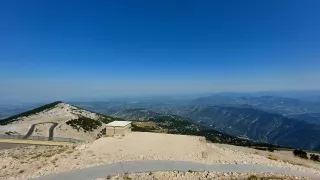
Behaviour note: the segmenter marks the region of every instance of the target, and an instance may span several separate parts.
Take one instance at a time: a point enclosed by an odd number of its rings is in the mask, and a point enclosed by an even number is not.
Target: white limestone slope
[[[81,116],[96,120],[98,120],[100,116],[99,114],[90,112],[73,106],[65,103],[60,103],[50,109],[47,109],[38,113],[31,115],[17,118],[17,120],[9,124],[4,126],[0,126],[0,134],[4,134],[6,132],[13,132],[16,134],[25,135],[28,131],[32,124],[44,123],[42,124],[36,125],[35,130],[32,136],[49,136],[49,129],[53,122],[58,123],[58,125],[55,129],[54,134],[55,137],[61,137],[78,139],[83,140],[94,140],[96,136],[101,130],[101,129],[105,127],[104,125],[97,129],[92,132],[85,132],[81,130],[77,130],[66,124],[66,122],[73,119],[77,119]]]

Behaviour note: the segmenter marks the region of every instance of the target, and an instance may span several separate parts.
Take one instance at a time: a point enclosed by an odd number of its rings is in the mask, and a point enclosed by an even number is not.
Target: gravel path
[[[256,149],[252,152],[244,152],[232,147],[218,147],[218,145],[206,142],[204,138],[200,137],[152,133],[133,132],[124,137],[114,138],[101,138],[93,142],[81,144],[73,146],[60,147],[46,146],[29,146],[21,148],[9,149],[0,151],[0,179],[7,180],[16,180],[29,179],[60,173],[57,179],[77,179],[79,173],[79,179],[92,179],[104,177],[115,172],[110,170],[110,166],[121,167],[119,173],[127,172],[129,169],[122,169],[121,164],[125,168],[131,164],[118,162],[143,161],[156,161],[156,165],[147,165],[140,163],[134,163],[134,168],[140,165],[141,171],[147,171],[168,170],[172,171],[185,166],[181,165],[172,165],[172,163],[166,163],[163,165],[162,161],[171,161],[178,162],[182,161],[206,164],[210,165],[215,164],[210,171],[222,171],[220,167],[225,167],[227,171],[235,171],[233,166],[240,167],[243,172],[243,167],[247,167],[247,164],[252,168],[263,166],[273,167],[284,173],[288,171],[305,172],[307,177],[311,174],[320,175],[319,169],[310,167],[306,164],[299,164],[294,161],[285,161],[281,156],[277,156],[273,153],[269,152],[265,155],[256,154]],[[185,170],[196,170],[197,167],[203,167],[203,164],[185,168]],[[176,169],[159,169],[159,167],[167,168],[171,167]],[[45,141],[48,143],[53,143],[53,141]],[[49,176],[55,179],[55,175]],[[117,163],[109,166],[107,164]],[[50,127],[46,126],[46,131]],[[145,169],[155,167],[155,169]],[[255,171],[250,169],[247,171]]]
[[[120,174],[129,173],[153,172],[166,171],[179,171],[186,172],[190,171],[201,172],[205,171],[212,172],[220,172],[253,173],[275,173],[298,176],[306,177],[315,180],[320,179],[320,176],[311,173],[305,172],[296,171],[274,167],[265,166],[261,165],[247,164],[214,164],[210,165],[198,163],[182,161],[174,161],[152,160],[148,160],[146,161],[133,161],[116,163],[104,165],[93,167],[55,174],[50,175],[37,178],[33,180],[59,180],[63,179],[74,180],[86,180],[102,178],[111,175],[111,176]]]

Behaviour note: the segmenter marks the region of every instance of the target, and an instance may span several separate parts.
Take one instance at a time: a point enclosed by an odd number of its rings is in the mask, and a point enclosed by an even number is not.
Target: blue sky
[[[117,0],[111,1],[74,1],[12,0],[0,2],[0,100],[8,98],[23,99],[64,99],[76,97],[104,96],[108,95],[187,93],[195,93],[225,91],[297,90],[304,89],[320,89],[320,20],[320,0],[279,0],[257,1],[239,0],[193,1],[189,0],[179,1],[166,0],[156,1],[145,0],[127,1]]]

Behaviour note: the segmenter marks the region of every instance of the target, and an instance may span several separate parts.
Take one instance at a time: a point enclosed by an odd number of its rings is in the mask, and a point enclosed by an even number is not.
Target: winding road
[[[57,123],[53,123],[53,124],[49,129],[49,136],[48,140],[51,141],[53,140],[54,135],[54,131],[55,127],[59,124]]]
[[[48,140],[51,141],[53,140],[54,135],[54,131],[55,127],[59,124],[58,123],[52,122],[44,122],[46,123],[42,123],[32,124],[27,133],[22,139],[28,139],[33,133],[35,129],[35,126],[41,124],[51,123],[52,125],[49,130],[49,135]]]
[[[31,127],[30,127],[28,132],[27,133],[22,139],[27,139],[33,134],[35,127],[37,124],[32,124]]]
[[[309,178],[313,180],[319,180],[320,176],[312,173],[300,171],[296,171],[283,168],[265,166],[261,165],[249,164],[213,164],[211,165],[191,162],[181,161],[175,161],[153,160],[149,160],[145,161],[136,161],[122,162],[92,167],[55,174],[40,177],[33,180],[60,180],[64,179],[71,180],[90,180],[105,177],[109,175],[115,175],[127,173],[155,172],[162,171],[177,171],[186,172],[190,170],[196,172],[210,171],[219,172],[235,172],[242,173],[240,172],[271,173],[279,173],[289,175],[301,176]]]

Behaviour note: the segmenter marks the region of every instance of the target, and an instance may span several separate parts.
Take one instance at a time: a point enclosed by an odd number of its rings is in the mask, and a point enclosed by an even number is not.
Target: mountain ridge
[[[113,117],[119,118],[127,120],[136,121],[147,121],[151,119],[152,118],[164,117],[168,117],[173,118],[178,120],[182,120],[191,121],[187,119],[189,118],[181,117],[181,116],[168,113],[164,113],[156,112],[151,110],[140,108],[129,108],[131,109],[126,109],[118,112],[111,115]]]
[[[303,120],[311,124],[320,124],[320,113],[305,113],[303,114],[288,115],[290,116],[287,116],[291,118]]]
[[[210,106],[197,106],[179,110],[179,114],[158,113],[147,109],[137,108],[124,110],[116,113],[112,117],[90,111],[57,101],[11,117],[6,119],[0,128],[0,132],[18,132],[18,134],[23,134],[28,130],[30,125],[51,122],[56,122],[60,125],[56,128],[58,134],[69,136],[70,133],[75,136],[79,136],[80,138],[72,137],[76,139],[86,139],[87,134],[90,134],[91,139],[96,138],[103,128],[103,124],[116,120],[149,121],[158,123],[159,127],[166,128],[172,133],[183,133],[187,135],[202,135],[212,140],[213,137],[223,136],[222,141],[228,143],[232,142],[237,143],[242,142],[249,143],[239,139],[238,137],[244,137],[264,143],[276,144],[288,147],[294,146],[295,147],[316,150],[320,147],[317,139],[308,135],[314,136],[318,135],[318,126],[311,125],[303,121],[288,118],[278,114],[273,114],[249,108],[245,108]],[[45,127],[38,125],[38,130],[37,135],[46,135]],[[300,146],[296,145],[300,142]],[[188,127],[181,127],[184,125]],[[175,127],[176,124],[179,128]]]
[[[101,136],[101,133],[104,133],[105,124],[119,119],[93,112],[80,108],[74,106],[69,104],[66,104],[61,101],[57,101],[52,103],[15,115],[0,121],[0,134],[24,135],[31,129],[29,128],[35,125],[35,130],[30,131],[32,134],[38,136],[48,136],[48,132],[50,127],[53,122],[59,125],[54,129],[56,137],[72,138],[82,140],[87,140],[91,141]]]
[[[193,101],[194,105],[210,105],[225,106],[229,107],[233,106],[238,107],[250,107],[258,109],[272,113],[276,113],[284,115],[298,114],[307,113],[320,113],[320,102],[316,102],[304,100],[285,97],[266,95],[257,97],[249,96],[234,96],[214,95],[203,97],[198,98]]]
[[[253,146],[274,147],[282,147],[278,145],[274,145],[262,142],[255,142],[251,140],[245,139],[221,132],[214,129],[210,127],[206,127],[198,123],[192,121],[191,119],[177,115],[159,113],[151,111],[154,116],[150,116],[150,110],[147,110],[139,108],[132,108],[134,109],[129,109],[121,111],[117,113],[118,117],[124,118],[125,120],[129,120],[133,121],[133,130],[148,132],[156,132],[159,130],[163,131],[164,130],[171,134],[180,134],[187,135],[204,136],[208,140],[212,142],[221,143],[231,144],[241,146],[249,146],[249,147]],[[139,125],[142,122],[144,125],[144,121],[147,125],[150,121],[156,124],[156,126],[151,128],[139,127]],[[139,120],[134,118],[135,117],[134,113],[138,113]],[[145,116],[143,116],[143,112],[145,112]],[[135,121],[139,123],[136,125]],[[131,114],[127,114],[128,111]],[[124,112],[124,115],[120,114]]]
[[[308,123],[302,120],[295,119],[286,117],[279,114],[271,113],[251,108],[228,107],[214,106],[196,106],[182,110],[179,115],[189,118],[206,126],[211,126],[220,131],[237,136],[246,136],[252,139],[259,141],[305,149],[320,150],[320,141],[315,137],[320,137],[320,126]]]
[[[20,117],[28,116],[34,114],[39,113],[39,112],[53,108],[57,105],[64,102],[60,101],[55,101],[55,102],[47,104],[31,110],[20,113],[16,115],[11,116],[3,119],[0,119],[0,125],[5,125],[10,123],[14,121],[15,120],[16,120]]]

